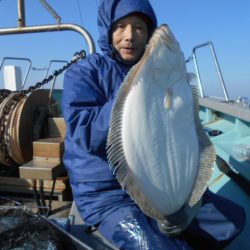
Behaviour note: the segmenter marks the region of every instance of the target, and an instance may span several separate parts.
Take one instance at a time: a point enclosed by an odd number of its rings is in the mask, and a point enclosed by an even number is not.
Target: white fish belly
[[[199,148],[194,119],[192,92],[190,87],[186,82],[182,81],[176,83],[168,89],[164,89],[149,79],[141,79],[132,89],[128,95],[123,109],[122,136],[124,153],[129,166],[140,189],[153,207],[163,214],[169,215],[180,209],[190,196],[195,181],[199,163]]]

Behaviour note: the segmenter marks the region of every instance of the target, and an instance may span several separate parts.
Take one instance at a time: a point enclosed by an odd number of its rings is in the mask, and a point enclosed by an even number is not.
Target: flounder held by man
[[[110,128],[107,143],[107,154],[110,165],[120,184],[145,214],[156,219],[161,227],[169,233],[178,233],[187,226],[195,215],[199,206],[201,197],[204,193],[211,175],[215,158],[215,149],[203,129],[199,118],[198,91],[189,84],[189,75],[186,70],[184,56],[178,43],[167,25],[163,24],[155,30],[140,61],[132,67],[121,86],[115,100],[110,119]]]

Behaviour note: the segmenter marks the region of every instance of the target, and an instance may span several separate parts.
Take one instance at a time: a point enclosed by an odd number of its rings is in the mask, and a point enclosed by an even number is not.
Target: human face
[[[119,56],[125,63],[132,64],[136,63],[140,59],[144,52],[148,39],[148,28],[146,23],[139,15],[133,14],[120,19],[114,23],[112,31],[112,44],[118,53]]]

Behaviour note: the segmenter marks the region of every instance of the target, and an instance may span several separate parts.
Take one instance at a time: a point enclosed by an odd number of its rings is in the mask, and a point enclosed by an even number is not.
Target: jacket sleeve
[[[113,103],[113,99],[109,100],[108,94],[108,84],[105,85],[99,84],[99,77],[98,70],[86,62],[82,64],[77,64],[72,67],[66,72],[64,80],[64,86],[62,102],[62,109],[67,128],[67,136],[69,141],[73,144],[77,144],[79,149],[92,154],[99,154],[102,158],[106,156],[105,150],[109,124],[109,119]]]

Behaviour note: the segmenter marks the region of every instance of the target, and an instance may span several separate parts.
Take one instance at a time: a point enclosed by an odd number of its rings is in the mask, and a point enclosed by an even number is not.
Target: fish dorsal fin
[[[199,117],[199,91],[197,87],[198,86],[191,85],[193,95],[194,111],[194,116],[196,127],[196,131],[198,136],[199,150],[200,152],[199,167],[195,184],[191,195],[189,199],[188,203],[190,206],[194,206],[201,198],[207,188],[208,182],[212,174],[213,170],[213,165],[216,159],[216,156],[215,149],[212,143],[207,135],[204,130]]]

